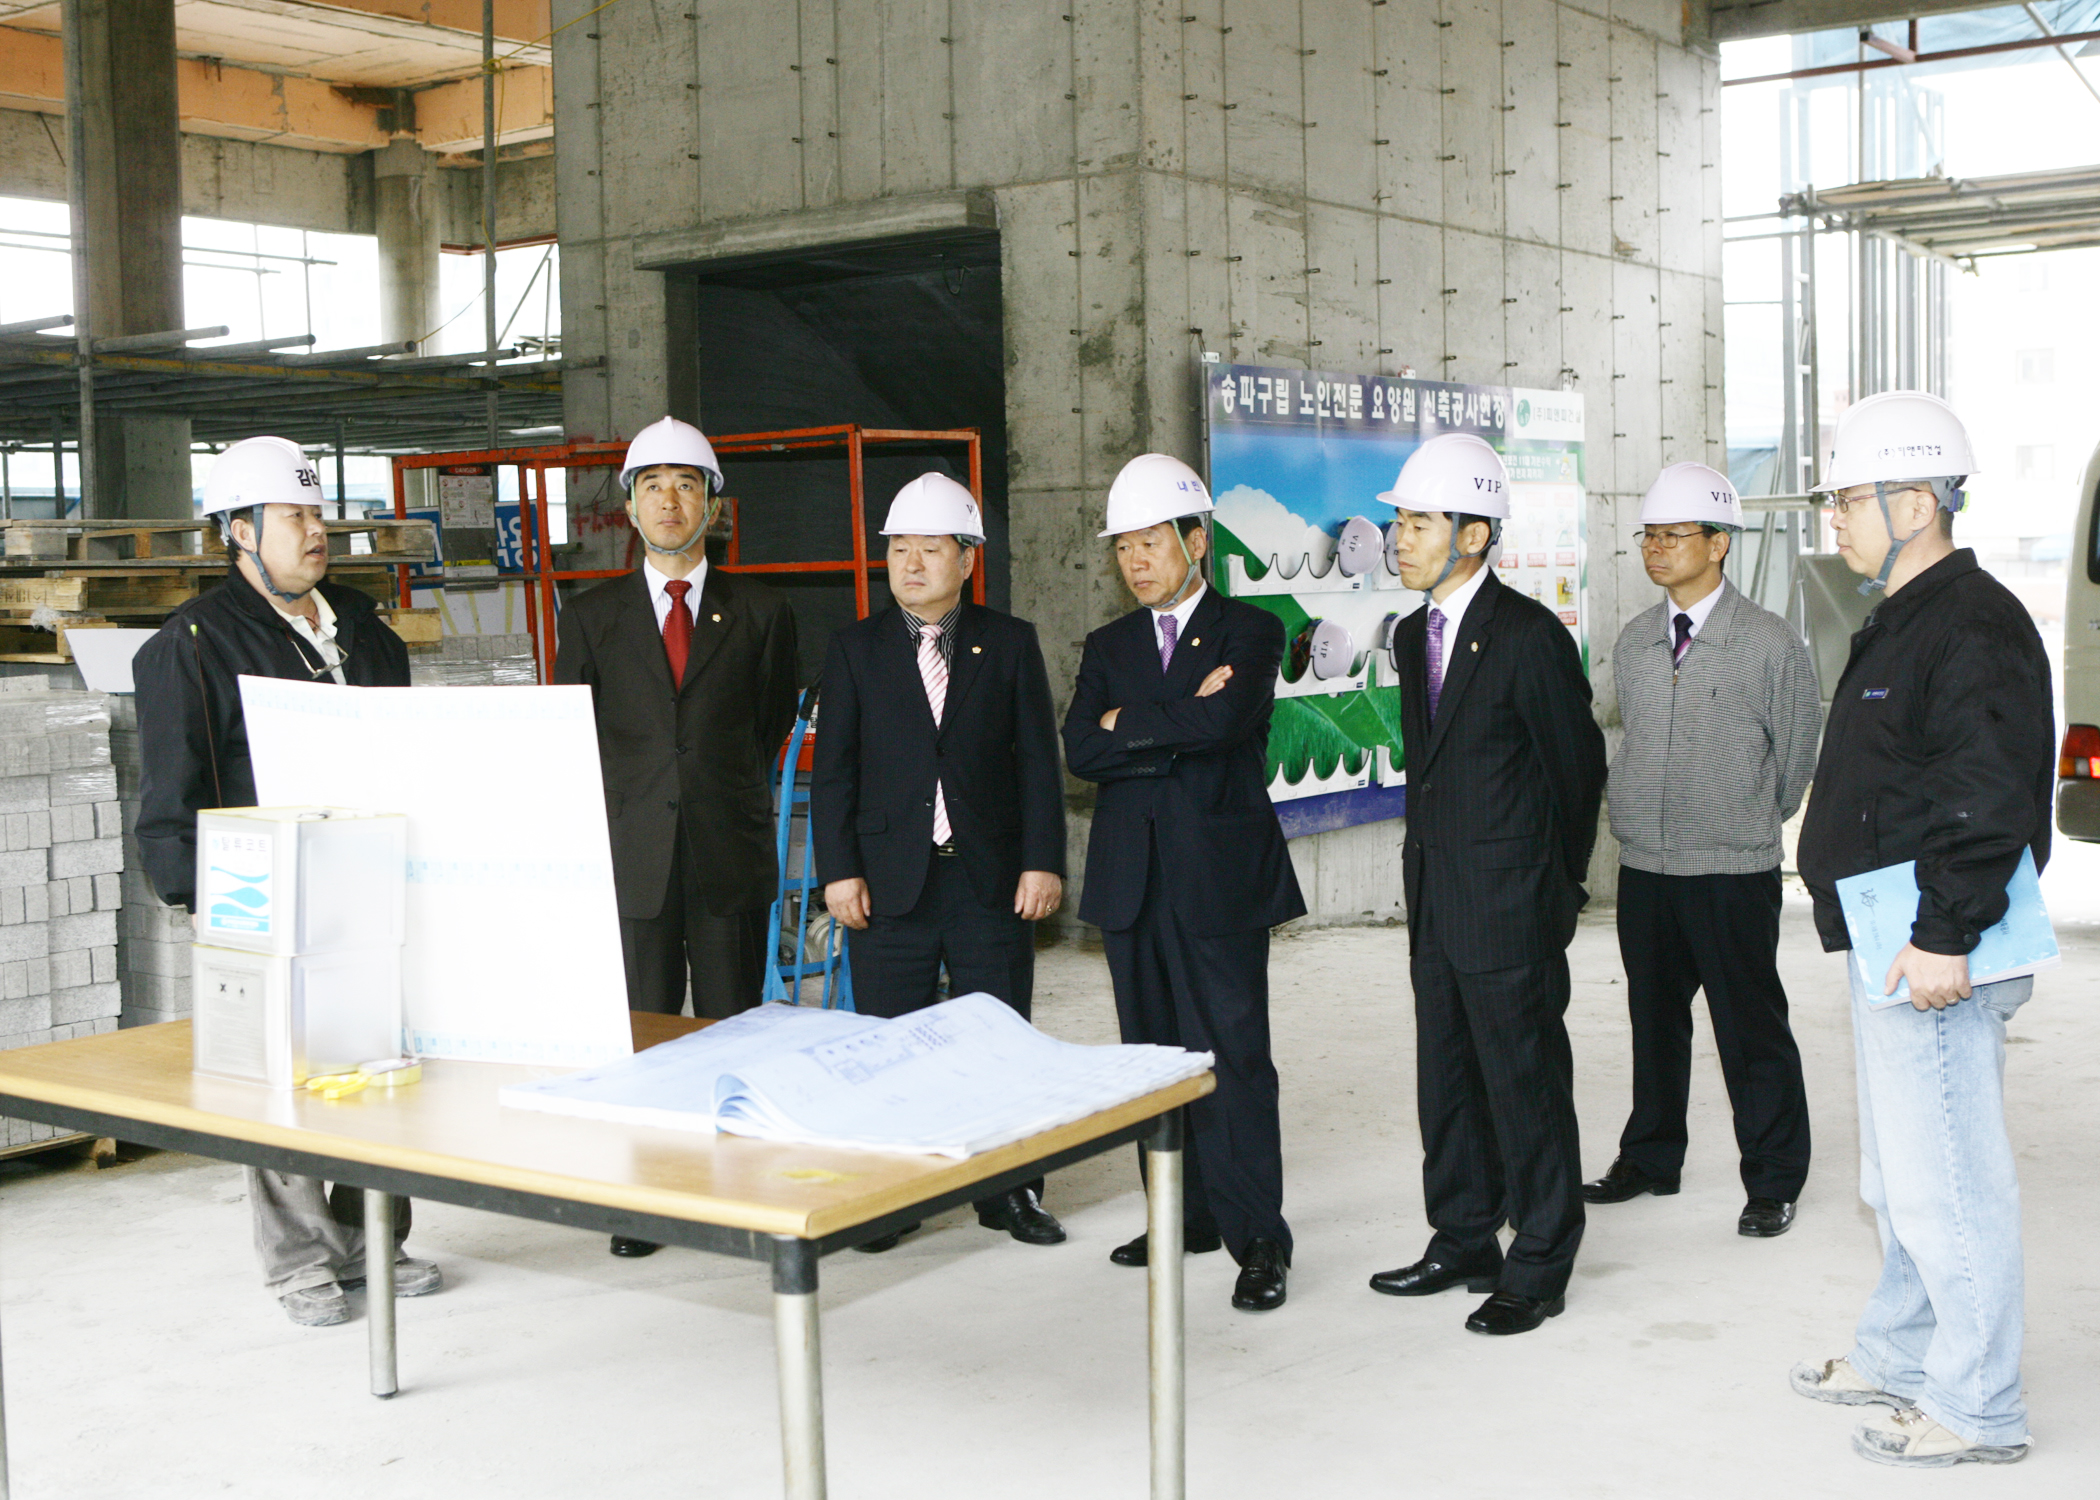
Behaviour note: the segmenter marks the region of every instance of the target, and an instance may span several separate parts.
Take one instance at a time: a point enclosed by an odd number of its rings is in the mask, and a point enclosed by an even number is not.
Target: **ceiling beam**
[[[1903,21],[1910,18],[1986,9],[1974,0],[1707,0],[1689,6],[1690,26],[1696,31],[1704,23],[1703,38],[1715,43]]]

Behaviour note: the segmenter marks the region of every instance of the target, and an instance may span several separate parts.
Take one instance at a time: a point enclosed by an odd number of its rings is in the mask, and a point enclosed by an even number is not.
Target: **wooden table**
[[[191,1026],[186,1020],[0,1053],[0,1114],[363,1188],[367,1244],[391,1243],[394,1193],[767,1262],[772,1270],[786,1496],[818,1500],[826,1493],[817,1294],[819,1258],[949,1208],[997,1193],[1128,1141],[1145,1140],[1148,1157],[1152,1495],[1158,1500],[1184,1495],[1181,1106],[1212,1091],[1207,1073],[1078,1122],[966,1160],[808,1147],[591,1121],[499,1107],[499,1087],[553,1071],[547,1068],[429,1060],[420,1083],[395,1090],[368,1089],[336,1101],[191,1072]],[[392,1262],[376,1255],[367,1261],[373,1393],[385,1397],[397,1391]],[[693,1021],[635,1014],[638,1049],[695,1028]],[[4,1405],[0,1405],[0,1500],[7,1498]]]

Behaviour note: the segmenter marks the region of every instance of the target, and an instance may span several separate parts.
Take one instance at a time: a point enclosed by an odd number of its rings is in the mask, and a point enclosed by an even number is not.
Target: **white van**
[[[2083,473],[2069,569],[2064,627],[2063,683],[2066,729],[2060,752],[2057,827],[2066,837],[2100,842],[2100,502],[2100,448],[2096,448]]]

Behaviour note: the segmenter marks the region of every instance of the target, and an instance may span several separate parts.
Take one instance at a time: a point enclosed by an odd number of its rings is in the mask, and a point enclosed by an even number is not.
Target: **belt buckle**
[[[949,842],[933,844],[933,852],[937,857],[950,858],[957,856],[957,848],[952,838]]]

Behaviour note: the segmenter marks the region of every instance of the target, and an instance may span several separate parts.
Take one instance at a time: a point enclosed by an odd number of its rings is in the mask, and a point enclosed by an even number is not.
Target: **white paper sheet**
[[[412,1045],[423,1057],[583,1066],[627,1055],[631,1048],[616,904],[590,691],[582,687],[354,688],[243,676],[240,682],[259,801],[265,806],[309,803],[405,813],[410,821],[403,1001]]]

